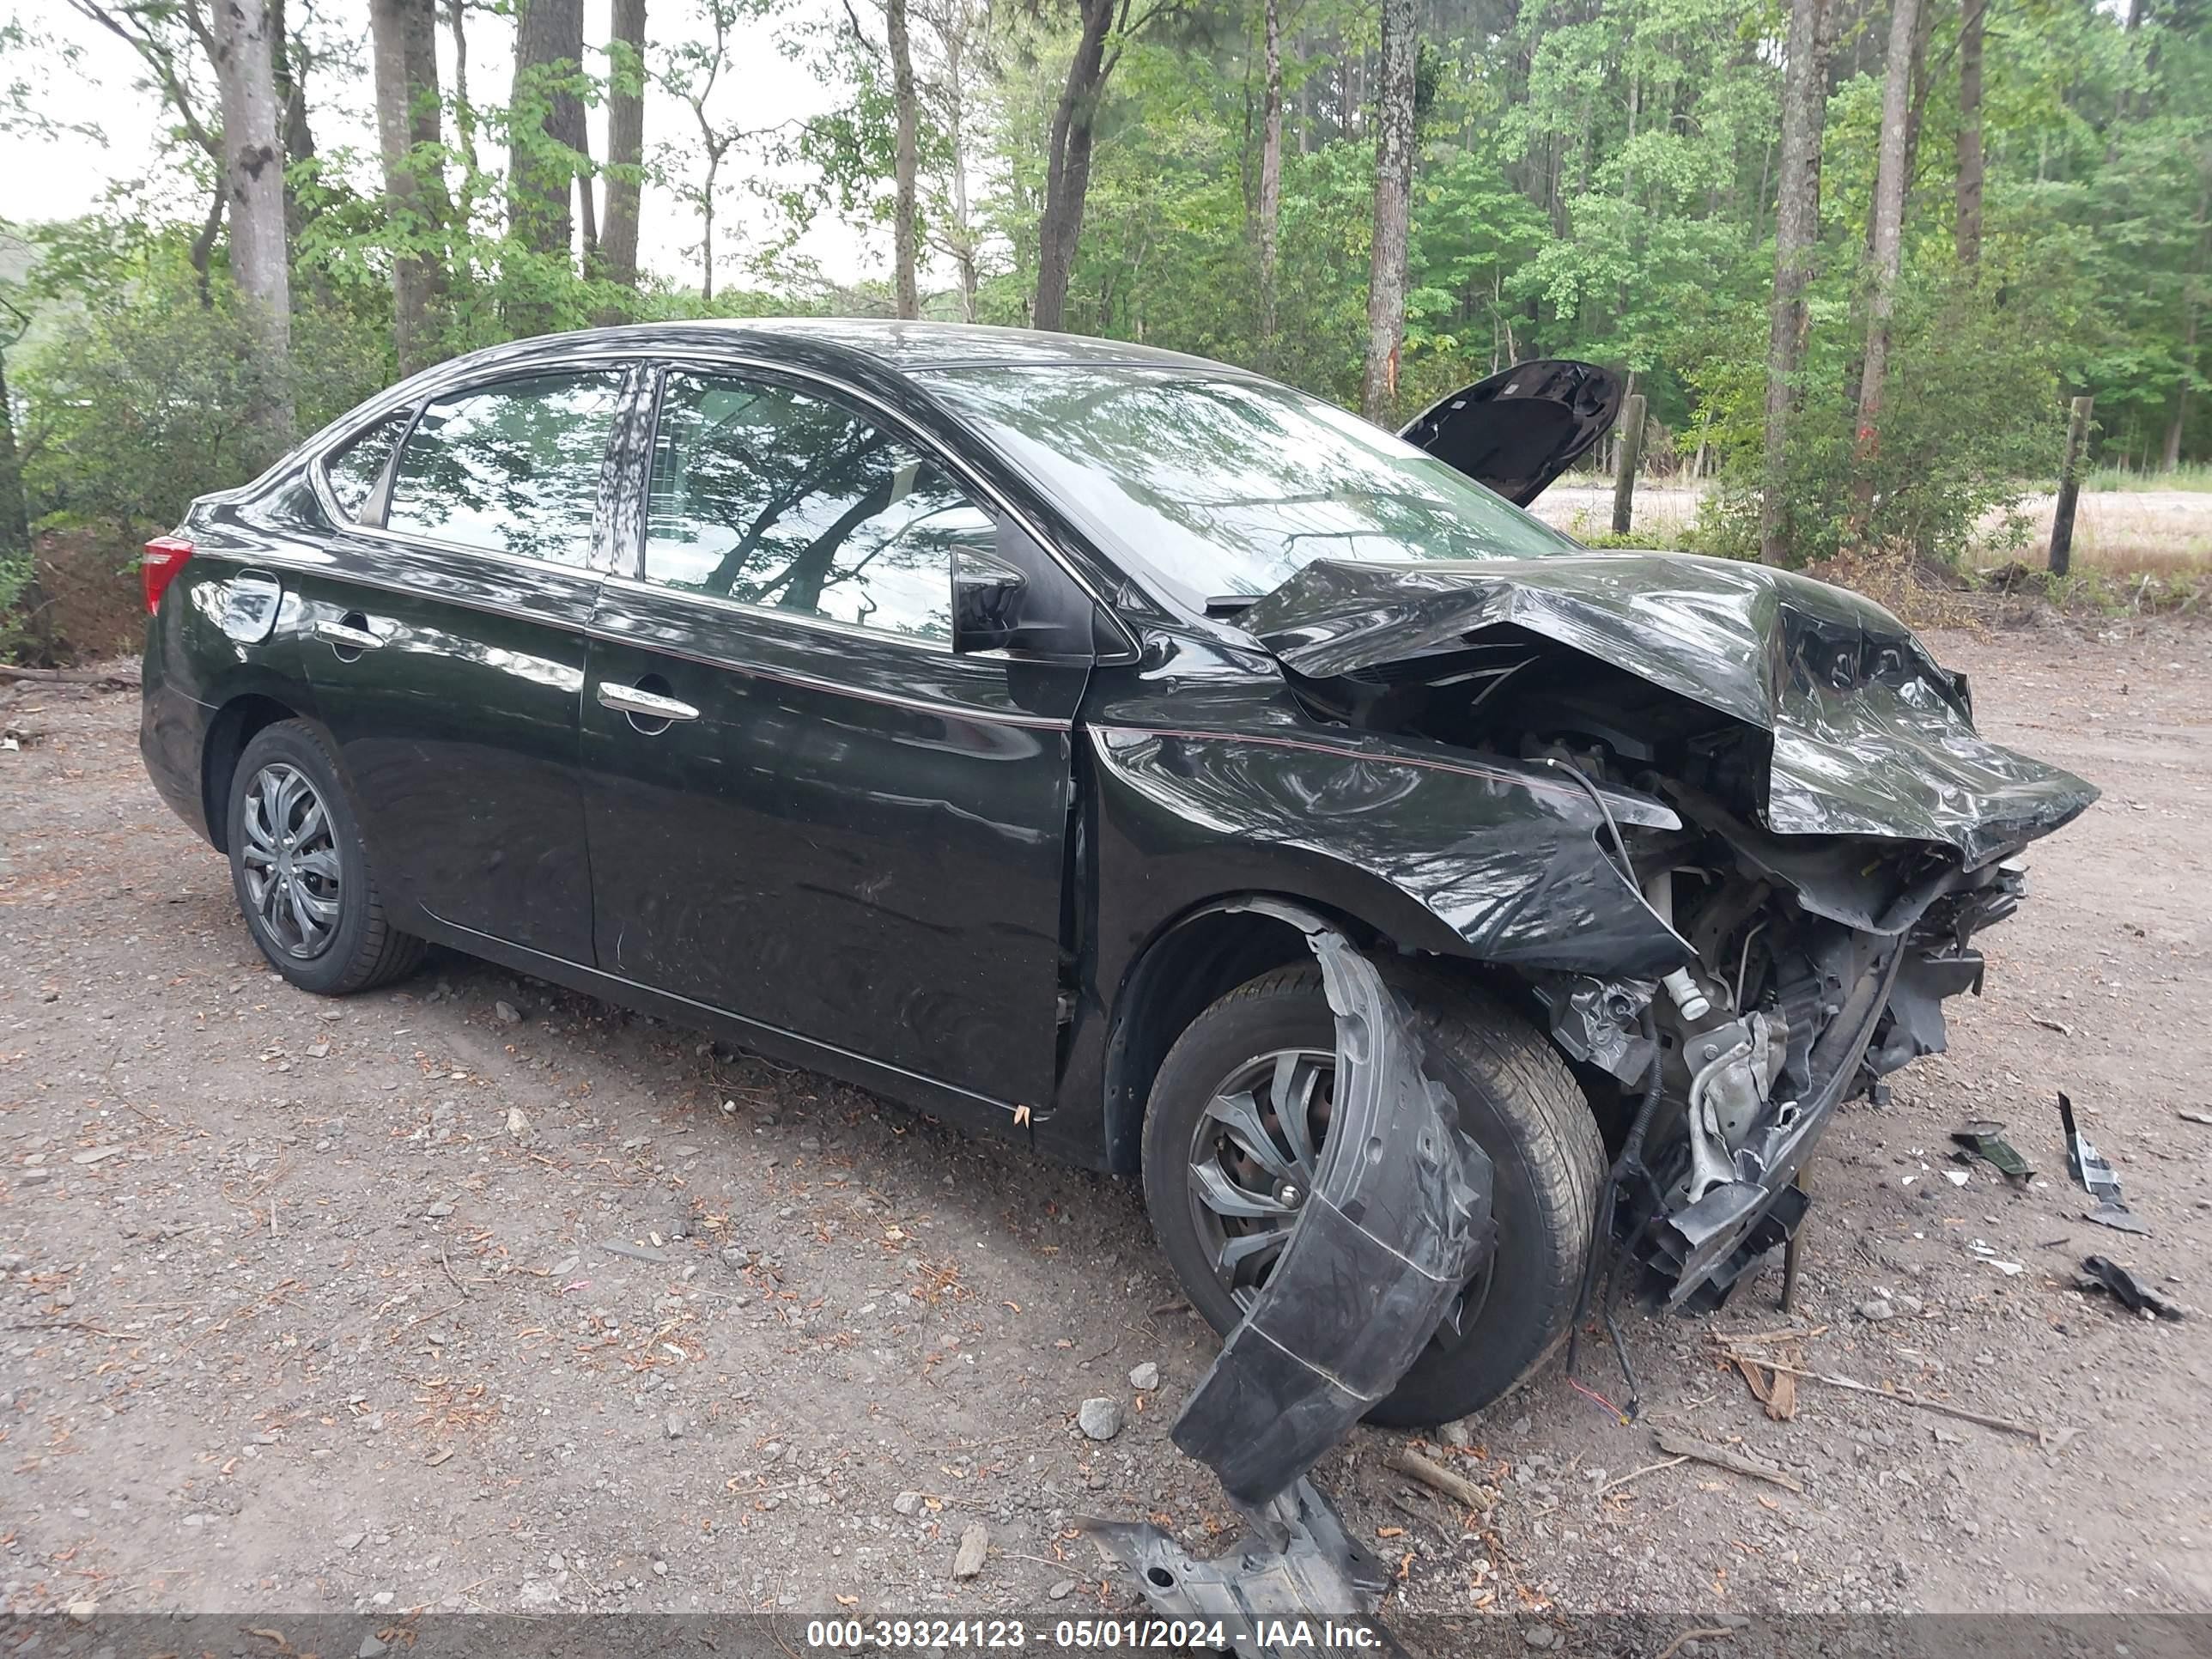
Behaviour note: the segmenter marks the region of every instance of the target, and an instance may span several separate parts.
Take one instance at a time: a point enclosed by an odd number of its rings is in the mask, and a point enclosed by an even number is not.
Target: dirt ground
[[[1166,1432],[1216,1343],[1176,1299],[1130,1188],[957,1134],[848,1088],[714,1051],[698,1036],[444,954],[401,988],[333,1003],[291,992],[261,963],[234,911],[225,863],[169,817],[139,769],[134,695],[22,687],[0,709],[26,740],[0,761],[0,1601],[19,1613],[95,1601],[105,1610],[821,1611],[895,1615],[1118,1607],[1072,1516],[1156,1516],[1205,1553],[1228,1541],[1228,1506]],[[1779,1328],[1773,1267],[1711,1321],[1630,1317],[1644,1417],[1632,1427],[1552,1371],[1430,1451],[1501,1495],[1475,1518],[1384,1467],[1400,1437],[1363,1429],[1317,1471],[1358,1536],[1403,1563],[1397,1606],[1543,1620],[1590,1611],[2212,1610],[2212,1127],[2202,1060],[2212,974],[2212,630],[2172,625],[2097,638],[2063,626],[1934,641],[1972,675],[1984,726],[2100,783],[2102,805],[2033,854],[2033,902],[1989,936],[1988,994],[1957,1010],[1951,1052],[1901,1074],[1890,1105],[1846,1109],[1822,1150],[1800,1304],[1804,1365],[2052,1431],[2038,1438],[1806,1380],[1792,1420],[1771,1420],[1711,1339]],[[2052,1100],[2068,1090],[2153,1232],[2137,1239],[2087,1224],[2064,1164]],[[1981,1165],[1954,1186],[1948,1135],[1970,1117],[1997,1118],[2042,1176],[2017,1194]],[[2191,1317],[2159,1324],[2073,1288],[2090,1252],[2131,1262]],[[1779,1468],[1787,1486],[1662,1458],[1654,1431],[1689,1431]],[[1097,1443],[1074,1419],[1093,1396],[1122,1407],[1127,1426]],[[989,1541],[980,1574],[951,1577],[956,1545],[979,1522]],[[1601,1346],[1583,1380],[1615,1400],[1621,1382]]]

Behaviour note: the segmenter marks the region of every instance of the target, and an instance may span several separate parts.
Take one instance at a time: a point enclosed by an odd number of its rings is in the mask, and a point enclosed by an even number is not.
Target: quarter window
[[[410,411],[404,410],[388,416],[349,441],[326,459],[323,470],[331,494],[348,519],[359,521],[406,426]]]
[[[644,576],[657,584],[928,641],[950,641],[951,554],[962,544],[992,548],[996,528],[937,463],[837,404],[766,382],[676,373],[668,379],[655,438]]]
[[[622,380],[620,371],[545,374],[452,394],[429,404],[405,442],[393,483],[386,526],[474,548],[580,567],[587,563],[601,471]]]

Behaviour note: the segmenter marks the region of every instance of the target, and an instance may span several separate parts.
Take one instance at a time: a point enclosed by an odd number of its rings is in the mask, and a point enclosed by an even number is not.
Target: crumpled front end
[[[1674,814],[1607,812],[1596,837],[1632,908],[1675,941],[1668,961],[1583,958],[1561,969],[1516,968],[1536,1016],[1573,1062],[1613,1146],[1640,1148],[1620,1192],[1618,1238],[1669,1302],[1708,1306],[1796,1225],[1806,1201],[1793,1181],[1837,1107],[1915,1058],[1944,1047],[1943,1002],[1982,983],[1975,934],[2016,908],[2027,888],[2014,854],[2085,811],[2098,792],[2078,777],[1991,742],[1975,729],[1968,692],[1895,617],[1861,596],[1759,565],[1657,554],[1402,566],[1316,563],[1255,604],[1239,619],[1279,659],[1310,714],[1327,724],[1443,745],[1479,762],[1542,767],[1608,802],[1626,797]],[[1656,1050],[1661,1088],[1647,1090]]]

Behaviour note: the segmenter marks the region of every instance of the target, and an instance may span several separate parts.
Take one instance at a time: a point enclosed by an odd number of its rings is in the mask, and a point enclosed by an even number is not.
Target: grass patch
[[[2138,471],[2115,465],[2100,466],[2084,474],[2081,485],[2083,491],[2136,492],[2173,490],[2197,493],[2212,493],[2212,462],[2185,465],[2172,471]]]

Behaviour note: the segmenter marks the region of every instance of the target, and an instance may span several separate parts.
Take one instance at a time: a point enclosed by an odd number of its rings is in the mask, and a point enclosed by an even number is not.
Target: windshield
[[[1312,561],[1474,560],[1579,553],[1585,550],[1441,461],[1343,410],[1285,386],[1248,380],[1122,368],[997,366],[927,373],[920,377],[1045,490],[1099,545],[1131,567],[1161,576],[1189,603],[1268,592]]]

